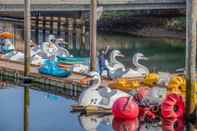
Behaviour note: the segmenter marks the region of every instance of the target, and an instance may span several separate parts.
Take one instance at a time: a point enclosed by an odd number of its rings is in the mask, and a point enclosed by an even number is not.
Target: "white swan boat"
[[[32,61],[31,63],[35,65],[40,65],[44,64],[44,62],[48,59],[50,58],[48,57],[53,55],[54,57],[57,56],[70,56],[70,54],[66,48],[60,47],[60,44],[65,43],[63,40],[64,39],[54,39],[56,38],[52,35],[49,35],[48,42],[43,42],[41,46],[33,47],[31,49],[31,57]],[[9,59],[13,61],[19,61],[23,62],[24,60],[24,53],[19,51],[13,51],[4,55],[4,57]]]
[[[86,107],[87,106],[95,106],[107,109],[111,109],[113,105],[113,104],[118,98],[122,97],[126,97],[130,96],[126,93],[122,91],[114,89],[110,89],[109,87],[101,87],[101,79],[99,73],[95,72],[90,72],[90,76],[91,76],[93,81],[89,88],[85,90],[85,91],[81,93],[79,100],[79,105],[82,106]]]
[[[135,69],[130,68],[121,76],[122,78],[129,77],[129,78],[132,77],[143,77],[149,74],[149,69],[143,65],[138,62],[141,60],[148,60],[147,56],[146,58],[142,53],[136,53],[133,57],[132,61],[135,67]]]
[[[126,69],[124,65],[116,59],[118,58],[116,57],[123,56],[120,52],[121,51],[115,50],[114,49],[110,55],[110,61],[106,60],[105,64],[107,69],[109,70],[109,75],[112,79],[117,78],[124,78],[139,77],[143,77],[148,74],[149,74],[149,69],[143,65],[138,62],[141,60],[148,60],[147,56],[146,58],[142,53],[136,53],[133,57],[132,61],[135,67],[135,69],[129,68],[130,69]]]

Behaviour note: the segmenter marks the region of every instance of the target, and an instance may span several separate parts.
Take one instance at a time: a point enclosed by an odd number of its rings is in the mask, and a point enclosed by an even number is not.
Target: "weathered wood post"
[[[71,49],[73,48],[73,24],[74,22],[72,18],[68,18],[68,42]]]
[[[61,17],[58,17],[57,24],[57,34],[60,38],[61,32]]]
[[[31,36],[31,8],[30,4],[31,6],[30,0],[25,0],[24,4],[25,2],[24,18],[24,28],[25,44],[25,51],[24,56],[25,54],[24,58],[25,57],[24,62],[25,66],[24,64],[24,75],[27,76],[30,71],[30,67],[31,57],[30,52]]]
[[[197,3],[196,4],[195,0],[187,0],[187,13],[186,20],[187,18],[187,23],[186,40],[186,75],[187,83],[186,100],[186,117],[188,118],[191,112],[193,111],[194,107],[194,85],[195,77],[196,69],[195,71],[196,63],[196,14],[195,10]]]
[[[75,22],[76,23],[75,28],[75,33],[76,43],[76,47],[75,45],[76,49],[80,49],[81,45],[81,30],[80,26],[81,28],[81,23],[80,19],[76,19]]]
[[[96,71],[96,65],[97,61],[96,63],[97,58],[96,53],[96,43],[97,27],[97,15],[96,11],[97,7],[97,0],[91,0],[91,9],[90,13],[91,11],[90,15],[91,13],[90,18],[90,36],[91,52],[91,56],[90,54],[91,58],[91,62],[90,69],[92,71]]]
[[[44,43],[46,40],[46,17],[44,15],[43,17],[42,30],[43,30],[42,32],[43,38]]]
[[[16,48],[16,42],[17,36],[16,38],[17,30],[16,32],[17,27],[15,23],[14,26],[14,34],[15,38],[14,41],[14,45]]]
[[[53,20],[54,20],[52,15],[50,18],[50,34],[53,34]]]
[[[81,47],[79,48],[85,48],[85,42],[86,44],[85,37],[86,29],[85,24],[85,20],[82,14],[81,15],[80,19],[81,23],[81,28],[80,26],[81,30]]]
[[[36,44],[40,43],[39,42],[39,15],[36,16],[35,26],[35,30]]]

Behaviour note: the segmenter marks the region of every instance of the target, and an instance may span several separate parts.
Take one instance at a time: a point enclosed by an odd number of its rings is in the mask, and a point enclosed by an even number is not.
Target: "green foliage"
[[[164,26],[165,24],[165,27],[172,30],[181,31],[185,31],[186,27],[186,21],[185,17],[175,17],[177,18],[173,18],[169,20],[165,21]]]
[[[122,17],[130,15],[129,14],[129,12],[127,11],[112,11],[108,12],[104,12],[104,14],[102,16],[103,19],[112,19],[114,17]]]

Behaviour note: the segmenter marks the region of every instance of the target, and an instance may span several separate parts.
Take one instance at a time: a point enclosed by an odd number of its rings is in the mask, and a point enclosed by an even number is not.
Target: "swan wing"
[[[126,73],[122,75],[123,78],[128,77],[139,77],[143,76],[141,73],[132,69],[129,69],[129,70],[125,72]]]
[[[109,60],[105,60],[105,65],[111,72],[115,71],[113,67],[111,67],[108,61]]]

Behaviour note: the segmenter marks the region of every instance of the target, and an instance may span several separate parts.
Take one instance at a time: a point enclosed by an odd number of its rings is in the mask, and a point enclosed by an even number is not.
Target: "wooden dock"
[[[87,77],[89,76],[82,75],[77,73],[73,73],[68,77],[67,78],[55,77],[47,75],[40,74],[38,70],[39,68],[39,66],[31,65],[30,70],[28,77],[31,81],[31,83],[39,83],[45,85],[50,85],[56,87],[60,87],[70,89],[75,87],[77,91],[82,91],[83,89],[88,87],[88,85],[90,78]],[[23,63],[19,62],[12,61],[5,59],[0,58],[0,72],[1,80],[5,79],[6,80],[13,80],[13,82],[17,81],[18,79],[21,83],[21,81],[26,79],[26,77],[24,75],[24,67]],[[108,80],[104,79],[102,84],[105,85],[107,85],[113,81]],[[69,64],[68,67],[70,66]]]
[[[68,77],[67,78],[55,77],[47,75],[42,74],[38,71],[40,66],[32,65],[31,64],[30,71],[28,77],[25,77],[24,72],[24,64],[21,62],[12,61],[5,59],[0,58],[0,80],[8,80],[15,83],[16,84],[20,84],[18,85],[25,86],[23,84],[26,79],[30,79],[30,84],[37,88],[42,88],[40,89],[47,90],[53,88],[59,89],[62,90],[70,90],[78,92],[80,92],[88,87],[90,82],[91,78],[85,75],[84,75],[77,73],[73,73]],[[106,86],[114,82],[113,80],[109,80],[104,78],[102,78],[102,85]],[[139,79],[143,79],[141,78],[133,78],[134,80]],[[66,65],[68,68],[72,66],[70,65]]]

